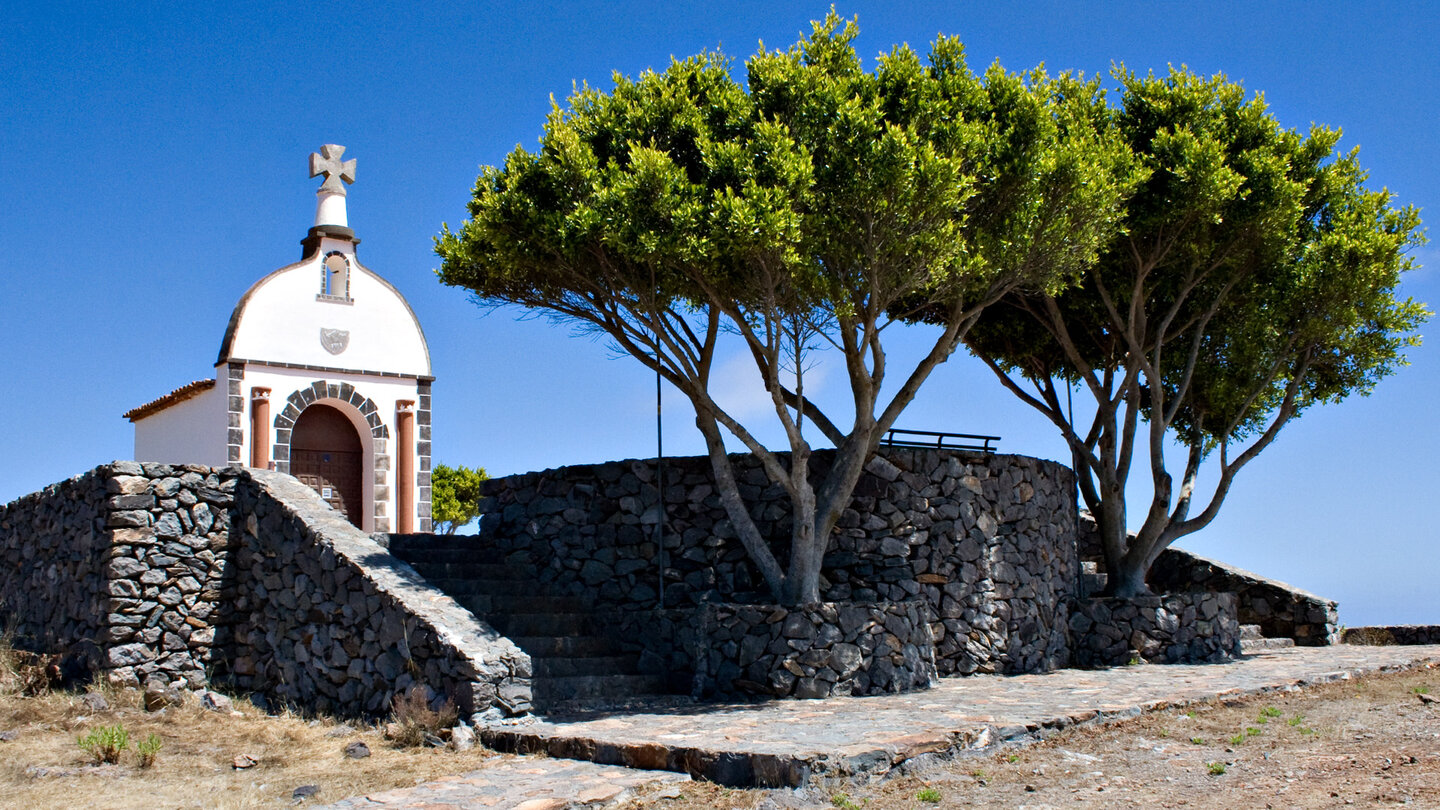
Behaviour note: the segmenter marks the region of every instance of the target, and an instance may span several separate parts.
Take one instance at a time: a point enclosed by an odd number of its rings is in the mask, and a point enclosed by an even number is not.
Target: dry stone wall
[[[1440,625],[1390,625],[1388,626],[1369,626],[1345,628],[1341,635],[1341,643],[1355,645],[1381,646],[1396,645],[1421,645],[1440,644]]]
[[[1019,456],[985,456],[938,450],[887,449],[869,465],[839,523],[823,568],[822,599],[829,602],[886,603],[917,600],[929,605],[940,674],[1044,671],[1066,664],[1068,609],[1078,580],[1072,474],[1060,464]],[[662,607],[660,551],[655,530],[660,517],[658,464],[653,460],[635,460],[548,470],[488,481],[480,504],[484,514],[476,544],[533,567],[539,588],[581,597],[600,610],[651,611]],[[673,610],[714,603],[765,603],[771,599],[737,539],[716,492],[708,458],[665,459],[664,609]],[[751,456],[732,456],[742,494],[759,528],[783,561],[790,533],[788,501]],[[830,464],[831,452],[817,450],[811,462],[818,475]],[[684,659],[684,652],[671,649],[669,659]]]
[[[497,705],[512,714],[530,709],[530,659],[524,652],[427,584],[417,573],[333,510],[310,489],[289,475],[248,470],[237,489],[238,540],[234,608],[236,619],[231,626],[230,678],[240,690],[261,692],[302,707],[332,711],[357,707],[369,715],[385,712],[392,697],[419,683],[440,696],[451,696],[464,711],[473,712]]]
[[[215,633],[212,622],[225,576],[234,472],[201,467],[117,461],[0,507],[0,584],[0,615],[6,616],[20,644],[52,652],[67,652],[74,662],[119,684],[138,684],[154,676],[199,685],[205,683],[205,669],[212,659]]]
[[[428,584],[293,478],[279,473],[118,461],[0,507],[0,622],[26,649],[67,654],[72,664],[120,684],[142,684],[154,679],[200,686],[215,677],[279,703],[348,714],[377,714],[387,710],[393,694],[421,682],[438,698],[449,695],[466,711],[524,712],[530,708],[530,657]]]
[[[1230,660],[1239,654],[1240,636],[1235,594],[1228,593],[1193,592],[1129,598],[1098,598],[1077,600],[1070,622],[1073,638],[1072,660],[1078,667],[1097,667],[1121,665],[1143,661],[1151,663],[1198,663]]]
[[[868,605],[821,603],[791,608],[773,606],[707,605],[702,610],[704,638],[696,672],[697,692],[702,697],[770,696],[814,699],[840,695],[863,696],[930,688],[937,680],[929,607],[921,601]]]
[[[15,636],[17,643],[31,648],[64,653],[86,669],[101,666],[108,602],[105,592],[104,549],[108,544],[105,479],[95,471],[47,487],[0,507],[0,626]]]
[[[1288,584],[1172,546],[1160,554],[1147,577],[1147,583],[1154,591],[1182,593],[1196,591],[1236,593],[1238,616],[1241,624],[1260,626],[1262,634],[1268,638],[1291,638],[1300,646],[1323,646],[1339,642],[1337,603]],[[1087,511],[1080,514],[1078,540],[1080,560],[1097,564],[1099,572],[1104,570],[1104,558],[1092,516]]]

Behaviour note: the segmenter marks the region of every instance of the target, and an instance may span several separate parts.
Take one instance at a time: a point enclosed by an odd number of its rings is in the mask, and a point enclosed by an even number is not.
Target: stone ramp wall
[[[118,684],[139,684],[156,677],[198,686],[214,678],[293,706],[356,715],[383,713],[393,695],[417,682],[450,696],[467,712],[497,706],[510,713],[528,710],[530,658],[430,585],[293,478],[276,472],[117,461],[0,507],[0,622],[23,648],[69,654],[79,666]]]
[[[1068,653],[1067,622],[1078,579],[1072,473],[1061,465],[1029,457],[886,448],[884,457],[872,460],[839,524],[823,569],[822,600],[840,603],[924,601],[932,610],[937,666],[941,674],[1043,671],[1065,665]],[[582,598],[601,611],[653,611],[660,607],[660,566],[654,531],[659,518],[656,462],[653,458],[560,468],[487,481],[484,491],[480,534],[472,540],[477,552],[498,560],[533,565],[538,589]],[[714,603],[763,603],[771,600],[739,542],[716,493],[708,457],[665,459],[665,612]],[[789,539],[789,503],[752,456],[732,456],[742,493],[759,528],[782,556]],[[650,653],[679,666],[687,655],[643,644]],[[816,451],[811,462],[818,475],[830,463],[831,451]]]
[[[255,470],[246,472],[236,490],[237,534],[234,619],[230,626],[229,678],[241,690],[265,693],[297,706],[335,712],[384,713],[393,697],[417,683],[454,698],[464,712],[482,711],[501,701],[510,712],[528,711],[530,660],[525,653],[424,581],[416,572],[328,506],[314,491],[289,475]]]
[[[1172,546],[1161,553],[1150,571],[1147,582],[1155,592],[1178,593],[1199,592],[1234,592],[1237,596],[1238,621],[1243,625],[1259,625],[1264,636],[1270,638],[1290,638],[1301,646],[1323,646],[1339,642],[1337,603],[1288,584]],[[1104,571],[1104,555],[1098,540],[1093,517],[1088,513],[1080,513],[1078,540],[1081,561],[1097,563],[1100,571]]]

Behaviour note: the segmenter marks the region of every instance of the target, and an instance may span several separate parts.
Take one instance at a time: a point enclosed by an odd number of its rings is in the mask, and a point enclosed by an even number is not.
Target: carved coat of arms
[[[333,355],[337,355],[345,351],[348,346],[349,334],[347,330],[320,328],[320,341],[325,350]]]

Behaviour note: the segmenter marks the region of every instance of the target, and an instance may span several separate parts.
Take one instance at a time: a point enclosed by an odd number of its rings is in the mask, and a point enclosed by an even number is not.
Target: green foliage
[[[119,723],[111,726],[102,726],[92,730],[76,740],[79,747],[93,757],[97,763],[117,763],[123,752],[130,748],[129,732]]]
[[[1236,746],[1243,744],[1246,740],[1246,736],[1243,732],[1233,736],[1229,740],[1230,744]]]
[[[490,478],[484,468],[473,469],[463,466],[451,467],[444,464],[436,464],[431,474],[432,520],[435,533],[453,534],[460,528],[476,518],[479,514],[478,502],[481,496],[481,484]]]
[[[1428,694],[1430,690],[1427,686],[1421,685],[1412,688],[1412,692],[1417,695]]]
[[[1277,708],[1272,706],[1265,706],[1260,712],[1260,718],[1277,718],[1282,716],[1283,712]]]
[[[938,804],[942,799],[942,794],[938,789],[931,787],[925,787],[918,791],[915,798],[920,802]]]
[[[840,810],[861,810],[865,804],[868,804],[868,798],[862,803],[858,803],[852,799],[844,792],[838,792],[831,797],[832,805]]]
[[[140,768],[148,768],[153,765],[162,746],[162,740],[157,734],[152,733],[135,745]]]
[[[1287,720],[1287,724],[1293,727],[1297,727],[1301,725],[1304,720],[1303,715],[1297,715]]]
[[[1223,76],[1201,77],[1182,69],[1145,77],[1119,69],[1123,95],[1108,121],[1147,176],[1127,203],[1123,224],[1077,286],[1055,293],[1020,290],[987,311],[966,341],[1015,394],[1059,425],[1074,455],[1082,496],[1099,523],[1113,595],[1145,593],[1144,574],[1164,547],[1212,522],[1238,470],[1271,443],[1282,426],[1312,406],[1366,393],[1405,362],[1404,350],[1420,341],[1414,330],[1430,315],[1423,305],[1396,295],[1401,275],[1413,266],[1407,252],[1424,242],[1416,209],[1392,206],[1389,192],[1369,189],[1355,152],[1336,153],[1339,132],[1318,126],[1303,134],[1280,127],[1263,102]],[[1148,460],[1154,495],[1133,540],[1127,538],[1125,487],[1136,451]],[[1074,386],[1094,399],[1094,409],[1074,409],[1089,424],[1072,423],[1064,386]],[[1207,458],[1218,477],[1207,501],[1196,490],[1199,474]],[[1187,450],[1178,480],[1164,458],[1170,440]]]
[[[1243,733],[1247,736],[1257,736],[1261,734],[1262,730],[1256,727],[1246,727]]]
[[[486,167],[476,182],[466,223],[437,237],[441,283],[468,290],[482,306],[519,306],[599,335],[658,373],[691,401],[714,466],[718,492],[738,535],[776,599],[792,604],[817,600],[820,565],[836,524],[871,453],[937,365],[945,360],[986,305],[1014,287],[1056,292],[1096,258],[1120,219],[1120,204],[1138,181],[1137,169],[1113,128],[1096,84],[1071,75],[1012,74],[995,65],[981,76],[969,71],[958,39],[940,37],[924,60],[907,46],[894,47],[867,70],[852,44],[859,27],[832,12],[789,50],[757,53],[745,62],[746,84],[732,78],[732,60],[715,51],[672,62],[664,72],[615,77],[612,92],[584,86],[550,112],[537,152],[518,147],[500,167]],[[787,436],[789,457],[770,451],[711,395],[711,372],[722,333],[739,338]],[[740,496],[723,440],[727,432],[759,458],[770,481],[786,489],[793,511],[791,548],[777,556],[761,535]],[[889,369],[882,339],[889,324],[921,310],[943,324],[913,366]],[[805,396],[805,372],[825,351],[834,354],[853,395],[838,398],[854,411],[833,420]],[[811,432],[838,448],[826,476],[810,480]]]
[[[1216,761],[1206,763],[1207,772],[1209,775],[1216,776],[1225,774],[1227,769],[1225,763]]]
[[[1201,745],[1205,744],[1204,738],[1198,736],[1194,736],[1190,738],[1190,743],[1197,745]]]

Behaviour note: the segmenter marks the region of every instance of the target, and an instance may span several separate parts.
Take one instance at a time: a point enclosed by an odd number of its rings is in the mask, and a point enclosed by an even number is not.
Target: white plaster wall
[[[426,376],[430,374],[428,354],[421,329],[402,296],[355,259],[352,245],[346,241],[325,239],[320,249],[307,260],[263,278],[250,292],[232,338],[229,357],[241,360],[300,364]],[[351,258],[349,295],[352,303],[317,300],[322,281],[321,265],[325,253],[339,249]],[[348,347],[338,355],[329,353],[320,343],[321,328],[346,330],[350,334]]]
[[[392,532],[398,526],[397,509],[398,487],[396,476],[399,449],[395,424],[396,403],[403,400],[419,403],[418,380],[347,373],[327,372],[246,364],[240,391],[244,402],[244,438],[240,457],[248,464],[252,442],[250,426],[252,406],[251,389],[255,387],[271,388],[267,444],[273,449],[275,442],[274,419],[284,411],[289,395],[322,379],[329,383],[348,383],[375,403],[381,423],[387,427],[389,435],[384,452],[390,456],[390,468],[385,472],[384,483],[391,488],[384,512],[390,518]],[[373,502],[377,478],[373,466],[375,448],[370,427],[356,408],[348,403],[320,399],[317,403],[330,405],[350,417],[360,436],[365,460],[362,499],[368,504]],[[407,482],[414,494],[411,501],[415,509],[411,526],[419,527],[417,480]],[[413,445],[402,451],[410,453],[411,467],[418,477],[419,469],[417,448]],[[367,510],[362,519],[362,529],[374,532],[373,510]],[[219,424],[225,424],[225,415],[221,412]]]
[[[219,381],[216,386],[196,396],[134,422],[134,460],[168,463],[186,463],[222,467],[227,465],[227,405],[224,381]]]

